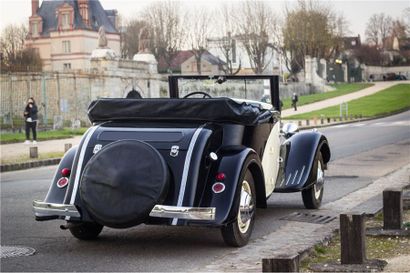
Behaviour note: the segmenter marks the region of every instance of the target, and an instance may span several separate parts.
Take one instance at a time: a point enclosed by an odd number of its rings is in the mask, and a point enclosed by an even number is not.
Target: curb
[[[46,166],[55,165],[59,164],[61,158],[51,158],[53,159],[48,159],[35,161],[18,163],[10,164],[0,165],[0,172],[8,172],[12,171],[23,170],[33,168]]]
[[[384,118],[403,113],[410,110],[410,108],[405,108],[394,112],[382,115],[377,116],[358,119],[349,120],[330,123],[313,125],[307,126],[300,126],[299,128],[304,130],[307,129],[321,128],[335,126],[346,124],[361,122],[367,121]],[[296,123],[296,124],[300,121],[306,121],[304,120],[298,120],[286,119],[285,117],[284,121],[291,123]]]

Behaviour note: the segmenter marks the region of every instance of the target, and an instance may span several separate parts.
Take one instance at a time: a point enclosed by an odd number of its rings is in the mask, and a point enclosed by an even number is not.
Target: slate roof
[[[43,23],[43,31],[40,36],[49,36],[50,32],[57,30],[58,23],[57,12],[56,12],[59,7],[65,3],[67,3],[74,8],[74,24],[73,29],[90,29],[90,28],[85,25],[80,14],[77,0],[46,0],[42,2],[41,6],[38,11],[37,14],[42,17]],[[104,26],[106,33],[118,33],[115,27],[109,18],[108,19],[107,12],[110,16],[113,11],[112,10],[106,11],[103,8],[101,4],[98,0],[90,0],[89,3],[89,16],[91,28],[94,31],[98,31],[100,26]]]

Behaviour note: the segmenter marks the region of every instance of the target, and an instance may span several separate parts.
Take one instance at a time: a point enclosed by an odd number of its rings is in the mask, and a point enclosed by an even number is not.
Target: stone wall
[[[370,75],[373,75],[373,79],[376,80],[383,80],[383,75],[390,73],[392,73],[404,75],[409,79],[410,79],[410,66],[400,66],[392,67],[372,66],[368,66],[364,65],[362,66],[363,70],[363,79],[365,80],[369,80]]]
[[[3,124],[14,126],[23,123],[23,111],[28,97],[34,97],[39,108],[39,124],[52,126],[56,117],[65,121],[81,120],[84,125],[89,123],[87,115],[87,109],[90,102],[95,99],[103,97],[125,97],[133,87],[141,93],[143,97],[160,97],[159,85],[160,76],[149,68],[148,64],[132,61],[106,60],[91,60],[91,72],[87,73],[76,72],[70,73],[53,72],[45,73],[24,73],[4,74],[0,75],[0,118]]]

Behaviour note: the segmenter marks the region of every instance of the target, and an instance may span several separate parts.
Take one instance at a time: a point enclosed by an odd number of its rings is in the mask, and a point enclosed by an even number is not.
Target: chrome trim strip
[[[298,182],[296,185],[299,185],[301,181],[302,177],[304,173],[305,167],[307,166],[304,165],[301,172]]]
[[[296,172],[292,181],[291,185],[293,185],[297,176],[299,170],[296,170]]]
[[[97,125],[97,126],[92,127],[88,130],[86,135],[84,136],[85,138],[83,145],[82,145],[77,166],[76,173],[73,190],[71,197],[70,204],[72,204],[73,205],[77,194],[79,183],[82,167],[85,154],[87,147],[91,137],[96,130],[101,125]]]
[[[290,174],[285,185],[289,185],[288,184],[292,176],[292,173],[290,173]]]
[[[215,220],[216,207],[182,207],[174,206],[156,205],[152,210],[149,216],[153,217],[168,218],[180,219],[195,220],[202,220],[211,221]]]
[[[79,212],[75,206],[74,205],[66,204],[48,203],[41,201],[37,200],[33,200],[33,210],[36,216],[65,216],[76,217],[80,218],[81,216]]]
[[[181,207],[183,202],[186,187],[189,170],[192,154],[194,148],[199,135],[202,130],[202,127],[198,127],[200,128],[197,128],[192,137],[190,144],[188,148],[187,154],[185,159],[183,172],[181,182],[179,194],[177,204],[177,206]],[[172,221],[172,225],[176,225],[179,218],[175,217]]]

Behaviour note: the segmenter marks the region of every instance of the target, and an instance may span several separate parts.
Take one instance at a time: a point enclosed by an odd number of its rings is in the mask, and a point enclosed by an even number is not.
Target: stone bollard
[[[363,264],[366,260],[365,230],[365,214],[340,214],[340,227],[341,249],[341,264]]]
[[[310,124],[310,120],[306,120],[306,126],[309,126]]]
[[[68,143],[64,144],[64,151],[67,152],[68,150],[72,148],[72,144],[71,143]]]
[[[328,124],[331,123],[331,118],[329,117],[328,116],[327,121]]]
[[[300,119],[298,122],[298,126],[301,127],[302,125],[302,121]]]
[[[32,158],[38,158],[38,147],[36,146],[32,147],[29,147],[29,157]]]
[[[390,189],[392,188],[383,190],[383,212],[384,222],[383,229],[386,230],[392,230],[390,229],[398,230],[402,229],[403,225],[403,200],[402,196],[404,191],[397,189]]]
[[[277,258],[263,259],[262,260],[262,272],[299,272],[299,256],[300,255],[296,254],[292,256],[285,255],[287,256],[278,256]]]

